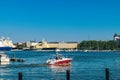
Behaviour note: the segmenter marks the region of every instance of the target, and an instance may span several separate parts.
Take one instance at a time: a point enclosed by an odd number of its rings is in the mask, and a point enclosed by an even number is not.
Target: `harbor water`
[[[53,56],[55,54],[54,50],[53,52],[49,52],[33,51],[12,51],[8,52],[4,52],[11,58],[12,58],[14,54],[16,58],[25,59],[25,62],[10,62],[10,64],[6,65],[0,65],[0,80],[18,80],[18,72],[22,72],[23,74],[23,80],[65,80],[66,78],[66,70],[70,70],[70,79],[73,80],[105,80],[105,68],[109,68],[110,72],[110,80],[120,80],[120,52],[60,52],[58,53],[62,54],[67,57],[71,57],[73,60],[71,66],[49,66],[45,65],[45,61],[49,58]]]

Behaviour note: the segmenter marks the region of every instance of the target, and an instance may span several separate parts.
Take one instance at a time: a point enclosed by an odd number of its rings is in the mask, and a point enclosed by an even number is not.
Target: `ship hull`
[[[12,47],[0,47],[0,51],[8,51],[12,50]]]

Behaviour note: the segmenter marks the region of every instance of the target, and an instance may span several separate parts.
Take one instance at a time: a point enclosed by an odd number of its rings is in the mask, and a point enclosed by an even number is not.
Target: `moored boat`
[[[0,64],[9,64],[10,60],[8,56],[6,54],[2,53],[0,53]]]
[[[64,66],[71,65],[72,58],[66,58],[57,53],[56,54],[55,58],[51,59],[48,59],[46,62],[47,65],[53,65],[60,66]]]

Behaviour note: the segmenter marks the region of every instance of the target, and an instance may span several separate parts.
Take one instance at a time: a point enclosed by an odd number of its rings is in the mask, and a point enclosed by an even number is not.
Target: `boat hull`
[[[71,63],[72,59],[66,59],[62,60],[51,60],[47,61],[47,64],[50,65],[62,66],[66,66],[71,65]]]
[[[59,61],[52,65],[64,66],[71,65],[71,61],[73,60],[62,60],[64,61]]]
[[[1,65],[9,64],[11,62],[7,61],[1,61],[0,64]]]

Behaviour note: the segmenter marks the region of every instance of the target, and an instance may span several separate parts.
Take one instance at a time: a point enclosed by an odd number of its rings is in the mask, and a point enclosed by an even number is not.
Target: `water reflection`
[[[7,69],[5,69],[0,67],[0,76],[3,77],[1,76],[5,76],[9,75],[10,69],[5,68]]]
[[[69,66],[60,66],[50,65],[52,66],[47,66],[54,72],[66,72],[66,70],[70,70],[71,68],[70,64]]]

